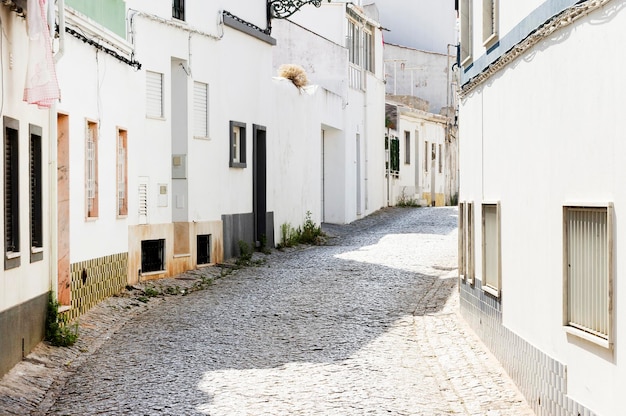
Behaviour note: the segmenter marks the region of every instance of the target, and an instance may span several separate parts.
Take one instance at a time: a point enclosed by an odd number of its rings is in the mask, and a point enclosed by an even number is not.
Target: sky
[[[379,21],[383,27],[390,30],[383,32],[385,42],[433,52],[446,53],[448,44],[456,44],[456,14],[453,0],[376,0],[375,3],[379,11]],[[373,1],[363,1],[364,5]]]

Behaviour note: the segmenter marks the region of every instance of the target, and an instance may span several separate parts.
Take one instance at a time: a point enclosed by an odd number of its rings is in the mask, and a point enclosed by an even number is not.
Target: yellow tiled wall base
[[[65,314],[69,320],[73,320],[87,311],[99,302],[111,296],[120,292],[127,284],[127,275],[128,253],[122,253],[71,264],[71,309]],[[83,282],[83,276],[87,276],[85,282]]]

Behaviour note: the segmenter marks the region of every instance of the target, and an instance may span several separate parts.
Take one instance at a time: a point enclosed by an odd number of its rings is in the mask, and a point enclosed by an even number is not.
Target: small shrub
[[[238,243],[240,254],[240,255],[236,263],[239,265],[248,265],[252,257],[252,252],[248,243],[242,240],[239,240]]]
[[[308,84],[307,76],[305,70],[301,66],[293,64],[285,64],[280,66],[278,72],[280,77],[286,78],[292,81],[295,86],[300,89],[304,87]]]
[[[307,211],[305,221],[302,228],[299,240],[300,240],[300,243],[307,244],[319,244],[319,238],[322,234],[321,227],[316,225],[312,220],[310,211]]]
[[[56,346],[63,346],[65,347],[74,345],[78,337],[78,324],[68,324],[64,316],[59,316],[58,311],[59,304],[53,297],[52,292],[48,292],[48,303],[46,319],[45,336],[45,340]]]
[[[145,296],[150,297],[155,297],[161,294],[159,290],[156,288],[151,286],[147,286],[143,291]]]

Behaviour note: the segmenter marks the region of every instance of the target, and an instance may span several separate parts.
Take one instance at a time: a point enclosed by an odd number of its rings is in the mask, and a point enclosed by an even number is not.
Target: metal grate
[[[4,159],[5,163],[4,168],[5,223],[5,252],[19,252],[19,193],[18,160],[18,130],[13,128],[5,127]]]
[[[31,247],[39,248],[43,247],[43,223],[42,200],[42,158],[41,135],[31,134],[30,139],[30,220],[31,242]]]
[[[165,270],[165,239],[159,239],[157,240],[143,240],[141,243],[141,265],[142,273],[156,272]]]
[[[606,207],[595,208],[573,207],[565,207],[567,271],[567,321],[568,325],[600,337],[608,340],[610,324],[610,263],[609,230],[607,226],[608,220]]]

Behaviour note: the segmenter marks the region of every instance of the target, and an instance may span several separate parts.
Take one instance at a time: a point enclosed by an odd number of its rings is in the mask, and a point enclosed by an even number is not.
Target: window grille
[[[607,207],[564,207],[564,228],[565,286],[566,290],[565,301],[565,325],[610,343],[612,296],[612,205]]]
[[[424,158],[424,171],[427,172],[429,171],[430,160],[429,157],[430,153],[429,142],[427,141],[425,141]]]
[[[209,136],[208,131],[208,84],[199,82],[194,82],[194,137],[200,137],[205,138]]]
[[[197,235],[197,264],[201,265],[204,264],[211,264],[211,235],[209,234],[207,235]]]
[[[165,270],[165,239],[157,239],[155,240],[143,240],[141,243],[141,267],[142,273],[147,273],[163,271]]]

